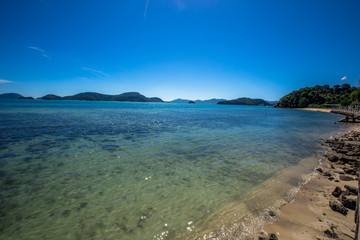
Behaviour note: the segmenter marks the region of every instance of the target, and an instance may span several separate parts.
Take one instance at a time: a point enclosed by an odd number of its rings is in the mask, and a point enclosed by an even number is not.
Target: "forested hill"
[[[271,105],[262,99],[258,99],[244,98],[239,98],[237,99],[225,101],[221,101],[217,103],[220,104],[237,105],[249,105],[262,106],[266,106]]]
[[[159,98],[155,97],[153,97],[149,98],[136,92],[132,92],[124,93],[117,95],[111,95],[103,94],[92,92],[84,92],[86,93],[81,93],[71,96],[61,97],[56,95],[50,94],[38,99],[49,100],[76,100],[97,101],[120,101],[139,102],[163,102],[163,100]]]
[[[352,87],[348,84],[340,85],[334,85],[332,88],[328,85],[321,86],[317,85],[313,87],[306,87],[292,92],[283,97],[279,100],[278,107],[291,108],[318,107],[324,104],[340,104],[343,106],[347,106],[358,103],[360,101],[359,97],[360,93],[360,88]]]

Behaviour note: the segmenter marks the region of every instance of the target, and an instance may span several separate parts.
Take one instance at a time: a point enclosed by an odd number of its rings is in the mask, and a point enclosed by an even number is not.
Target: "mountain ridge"
[[[234,100],[222,101],[217,104],[235,105],[244,105],[261,106],[270,106],[271,104],[262,99],[253,99],[245,97],[241,97],[243,98],[232,99]]]
[[[5,94],[0,94],[0,98],[3,99],[19,99],[20,97],[24,97],[23,96],[17,93],[3,93]]]
[[[155,97],[151,97],[149,98],[137,92],[128,92],[120,94],[114,95],[104,94],[93,92],[82,92],[84,93],[79,93],[74,95],[62,97],[53,94],[49,94],[37,99],[46,100],[74,100],[95,101],[118,101],[139,102],[164,102],[161,98]]]
[[[221,101],[226,101],[226,99],[219,99],[215,98],[204,100],[197,100],[183,99],[179,98],[171,101],[168,102],[173,103],[189,103],[191,101],[195,102],[197,104],[216,104]]]

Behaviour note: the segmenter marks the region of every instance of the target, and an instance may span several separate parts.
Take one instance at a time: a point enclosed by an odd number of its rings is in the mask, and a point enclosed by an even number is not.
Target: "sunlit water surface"
[[[0,239],[191,239],[205,236],[223,239],[252,233],[248,226],[255,227],[260,217],[266,220],[266,209],[277,207],[276,203],[289,196],[294,187],[319,163],[315,153],[320,149],[319,138],[331,132],[343,130],[346,126],[333,123],[340,117],[332,114],[260,107],[183,104],[62,101],[0,100]]]

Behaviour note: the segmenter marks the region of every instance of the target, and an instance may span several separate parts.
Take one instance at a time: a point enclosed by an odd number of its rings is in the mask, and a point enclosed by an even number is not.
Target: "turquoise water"
[[[0,239],[193,239],[209,233],[218,231],[220,226],[223,236],[229,228],[236,232],[245,231],[240,227],[234,228],[256,213],[268,207],[284,194],[276,195],[279,189],[269,183],[283,172],[299,165],[302,160],[312,158],[319,149],[319,137],[347,127],[334,123],[339,117],[332,114],[260,107],[184,104],[62,101],[0,100]],[[301,179],[277,178],[287,185],[280,191],[288,193]],[[261,194],[274,194],[269,200]],[[242,216],[234,219],[233,211]],[[255,196],[260,197],[248,203]],[[256,207],[250,207],[256,201]]]

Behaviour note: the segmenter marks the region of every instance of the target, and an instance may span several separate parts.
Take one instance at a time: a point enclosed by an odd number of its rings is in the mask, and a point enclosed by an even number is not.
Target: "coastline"
[[[343,197],[356,200],[356,196],[346,194],[350,193],[344,189],[345,185],[358,189],[358,174],[358,170],[354,172],[348,171],[346,169],[355,169],[354,164],[345,161],[340,161],[342,156],[345,158],[355,159],[359,157],[348,156],[344,149],[339,146],[339,142],[346,146],[351,144],[349,142],[354,141],[359,142],[360,136],[360,126],[355,126],[351,131],[339,137],[327,139],[325,142],[327,149],[318,169],[318,174],[304,185],[301,188],[292,202],[282,206],[275,222],[264,225],[263,229],[258,239],[287,239],[285,240],[298,239],[306,240],[309,239],[328,239],[335,238],[347,240],[354,239],[356,226],[354,221],[355,211],[350,209],[344,208],[349,212],[345,215],[332,210],[330,206],[330,201],[341,203]],[[339,197],[335,197],[332,193],[336,187],[340,188],[343,192]],[[330,156],[340,156],[340,160],[335,160]],[[355,152],[359,155],[359,148],[356,144]],[[269,238],[270,234],[274,237],[274,233],[278,238]],[[358,159],[355,165],[359,166]]]
[[[322,112],[330,113],[331,111],[331,109],[321,108],[294,108],[297,110],[307,111]]]
[[[319,164],[317,153],[323,153],[318,140],[320,136],[324,138],[340,128],[350,128],[344,124],[334,125],[328,119],[333,119],[335,115],[321,114],[311,118],[314,114],[297,111],[276,111],[276,116],[285,116],[276,121],[269,117],[269,130],[275,131],[281,126],[286,128],[267,137],[268,130],[261,124],[255,128],[230,128],[214,130],[210,133],[202,128],[193,128],[188,132],[178,131],[158,131],[148,135],[125,134],[114,132],[112,125],[107,128],[101,128],[95,125],[96,129],[104,130],[104,134],[86,135],[77,139],[72,138],[74,133],[87,131],[93,132],[93,125],[85,128],[69,125],[72,135],[63,134],[63,128],[51,136],[41,136],[14,143],[14,148],[7,148],[5,153],[16,152],[19,156],[20,167],[15,166],[14,174],[23,167],[23,159],[30,156],[36,164],[34,156],[41,156],[38,161],[46,160],[43,166],[50,170],[24,177],[25,182],[31,182],[40,177],[47,180],[45,186],[39,189],[37,193],[47,199],[71,192],[76,193],[78,189],[87,191],[79,198],[70,196],[71,204],[67,204],[67,199],[48,202],[41,199],[31,201],[15,212],[11,209],[9,215],[20,216],[25,220],[8,221],[7,230],[2,233],[9,238],[33,237],[40,233],[49,238],[64,238],[70,228],[81,221],[84,227],[70,233],[76,236],[87,236],[128,239],[136,239],[150,232],[145,238],[150,238],[164,234],[168,231],[167,238],[182,239],[202,239],[205,234],[211,239],[254,239],[258,234],[265,223],[275,220],[280,206],[291,201],[302,184],[315,175],[314,170]],[[231,171],[236,168],[245,169],[244,165],[237,165],[226,163],[225,167],[219,164],[233,159],[237,162],[248,163],[240,158],[249,151],[257,152],[256,159],[265,160],[250,166],[246,171]],[[113,109],[102,111],[98,114],[88,114],[94,110],[86,107],[81,116],[94,116],[89,123],[99,122],[104,123],[99,116],[107,121],[120,118]],[[224,189],[235,190],[239,195],[231,194],[225,205],[218,204],[211,208],[206,205],[219,195],[225,196]],[[211,172],[204,179],[191,176],[201,176],[205,169],[212,169],[215,164],[207,165],[203,168],[198,159],[212,160],[222,170]],[[223,183],[207,194],[203,206],[199,200],[208,180]],[[233,184],[233,179],[224,182],[223,177],[230,173],[242,179],[238,183],[249,182],[253,183],[245,193],[239,192],[248,185]],[[72,121],[81,112],[60,109],[54,108]],[[47,113],[45,123],[57,116],[45,108],[40,108],[38,113]],[[133,189],[139,194],[136,199],[146,199],[142,205],[134,204]],[[164,165],[170,159],[175,163],[177,172],[169,175],[156,173],[167,173],[175,169],[174,164]],[[32,184],[24,193],[20,199],[26,199],[28,193],[32,195]],[[30,218],[32,211],[42,211],[38,218]],[[14,136],[26,137],[21,129],[14,132]],[[69,182],[59,182],[57,176],[63,175]],[[266,175],[266,178],[256,178],[256,182],[252,180],[252,175]],[[301,123],[307,123],[296,127],[290,120],[297,120]],[[72,185],[74,175],[71,169],[76,169],[77,180]],[[239,143],[251,142],[240,151]],[[55,209],[56,217],[49,216],[50,221],[43,222]],[[108,227],[96,228],[96,220]],[[196,190],[188,191],[191,187],[190,182],[196,183]],[[134,178],[135,184],[127,184],[126,180]],[[151,216],[151,220],[144,222],[142,216]],[[121,224],[125,230],[119,230],[114,222]],[[14,201],[14,196],[8,196],[9,205]],[[212,157],[213,153],[222,154],[222,158]],[[110,206],[114,209],[110,213],[103,206]],[[177,150],[182,150],[179,155],[169,154]],[[241,142],[237,142],[240,136],[248,136]],[[291,146],[300,146],[305,145],[293,151]],[[165,191],[153,191],[159,186]],[[127,219],[112,217],[126,215]],[[179,126],[177,121],[168,127]],[[48,174],[56,168],[57,174]],[[10,181],[7,188],[14,188]],[[17,225],[22,225],[22,229],[16,230]],[[177,173],[185,173],[189,180],[182,178],[185,174]],[[312,174],[304,180],[303,175]],[[250,138],[256,134],[260,138]],[[164,142],[168,150],[163,150]],[[57,228],[56,232],[47,230]],[[132,113],[137,116],[136,108]],[[198,123],[198,114],[194,120]],[[210,148],[216,152],[207,152]],[[180,195],[173,191],[175,187]],[[14,111],[25,112],[24,110],[10,110]],[[54,127],[59,122],[54,120]],[[159,158],[158,152],[164,153]],[[247,159],[254,159],[255,154]],[[274,166],[274,171],[267,173]],[[53,222],[60,224],[54,227]],[[26,132],[37,133],[35,130]],[[136,162],[137,158],[144,161]],[[158,120],[164,120],[161,115]],[[207,116],[204,121],[210,121]],[[286,140],[292,144],[286,145]],[[233,156],[230,150],[235,150]],[[103,184],[93,184],[99,181]],[[116,170],[108,172],[110,168]],[[191,154],[196,152],[199,156]],[[186,170],[191,169],[192,174]]]
[[[215,239],[219,240],[232,239],[240,239],[245,240],[256,239],[263,226],[268,223],[273,223],[277,219],[272,213],[278,215],[280,208],[293,200],[302,185],[309,181],[314,175],[314,170],[318,165],[315,161],[314,155],[310,157],[305,158],[296,165],[285,169],[281,171],[271,178],[257,186],[244,196],[224,206],[212,214],[202,226],[199,226],[190,233],[179,235],[176,239],[208,239],[206,240]]]

